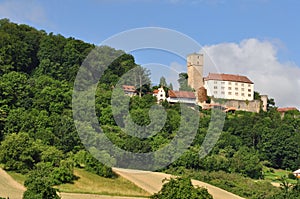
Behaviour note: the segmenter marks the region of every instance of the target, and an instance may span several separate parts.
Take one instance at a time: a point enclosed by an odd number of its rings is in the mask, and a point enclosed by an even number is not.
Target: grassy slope
[[[99,194],[106,195],[131,196],[148,197],[150,194],[135,185],[129,181],[121,177],[118,177],[114,179],[104,178],[94,174],[86,171],[82,169],[75,168],[74,173],[79,179],[72,184],[64,184],[57,186],[55,186],[60,192],[77,193]],[[21,184],[23,184],[26,179],[26,176],[15,172],[9,171],[8,174],[15,180]]]
[[[25,175],[11,171],[6,171],[14,180],[23,185],[24,185],[24,183],[26,179],[26,175]]]
[[[118,177],[114,179],[104,178],[84,170],[75,168],[74,173],[79,179],[72,184],[64,184],[54,187],[59,189],[60,192],[81,193],[86,193],[99,194],[108,195],[129,196],[141,196],[146,197],[150,194],[135,185],[129,181],[121,177]]]

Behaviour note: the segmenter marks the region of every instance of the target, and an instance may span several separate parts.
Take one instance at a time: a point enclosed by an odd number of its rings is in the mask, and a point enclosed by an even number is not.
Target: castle
[[[212,106],[221,106],[226,109],[237,110],[241,110],[253,112],[259,112],[261,109],[265,111],[267,110],[267,96],[265,95],[260,96],[260,100],[254,98],[254,84],[249,78],[245,76],[229,74],[225,74],[209,73],[207,77],[203,77],[203,73],[204,59],[203,54],[194,53],[187,56],[187,63],[188,85],[195,90],[197,98],[197,103],[204,108],[208,108]],[[211,97],[211,102],[207,105],[207,96]]]

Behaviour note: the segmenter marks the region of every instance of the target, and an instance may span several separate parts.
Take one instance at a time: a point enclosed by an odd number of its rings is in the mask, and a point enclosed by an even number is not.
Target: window
[[[241,88],[242,91],[244,91],[244,88]]]
[[[217,84],[217,81],[214,81],[214,84]]]
[[[251,97],[251,94],[248,94],[248,97]]]
[[[228,87],[228,90],[231,90],[231,87]]]
[[[238,91],[238,87],[235,87],[235,90]]]
[[[220,93],[224,95],[226,93],[223,91]]]
[[[244,83],[242,83],[241,86],[244,87]]]
[[[220,83],[223,85],[226,83],[223,81]]]
[[[214,94],[217,94],[219,92],[215,91],[214,90]]]
[[[232,92],[228,92],[228,95],[232,95]]]
[[[248,92],[251,92],[251,89],[248,89]]]
[[[231,82],[228,82],[229,85],[231,85]]]
[[[223,86],[220,88],[223,90],[226,88]]]
[[[235,85],[237,86],[238,84],[236,81]]]
[[[248,83],[248,87],[251,87],[250,83],[249,85]]]
[[[219,87],[215,86],[214,85],[214,89],[217,89]]]
[[[235,95],[238,96],[238,92],[235,92]]]
[[[243,94],[242,92],[241,96],[245,96],[244,92]]]

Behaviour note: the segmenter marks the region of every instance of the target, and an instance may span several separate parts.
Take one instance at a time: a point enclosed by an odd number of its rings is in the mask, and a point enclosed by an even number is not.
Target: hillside
[[[4,165],[4,169],[27,174],[29,178],[24,182],[27,189],[25,199],[37,194],[39,198],[48,197],[57,198],[53,186],[73,182],[77,179],[73,174],[74,168],[78,167],[103,177],[114,179],[115,175],[110,166],[133,168],[143,166],[166,165],[165,171],[188,176],[205,172],[208,178],[199,180],[212,182],[243,197],[250,198],[278,198],[288,196],[292,198],[299,193],[299,183],[283,192],[278,188],[272,187],[267,190],[258,186],[256,190],[241,186],[241,180],[230,183],[224,178],[215,176],[238,176],[239,179],[262,180],[265,176],[264,167],[294,171],[300,166],[299,146],[300,134],[300,119],[298,111],[288,111],[283,118],[274,106],[268,112],[252,113],[239,111],[227,114],[221,135],[216,144],[206,157],[199,159],[199,151],[203,150],[202,144],[210,128],[212,115],[210,110],[203,110],[199,107],[185,109],[178,104],[161,103],[164,112],[159,108],[152,108],[156,103],[156,99],[151,93],[155,88],[150,81],[150,72],[136,64],[133,56],[107,46],[102,46],[93,51],[96,47],[83,41],[37,30],[26,25],[15,24],[6,19],[1,19],[0,25],[0,163]],[[84,122],[73,119],[72,102],[74,83],[78,70],[90,52],[98,55],[94,62],[98,64],[102,64],[117,56],[107,67],[97,85],[95,100],[96,121]],[[137,95],[133,97],[120,95],[115,102],[120,103],[116,108],[112,103],[112,95],[123,93],[115,88],[119,81],[124,84],[135,85],[137,89]],[[126,150],[136,154],[150,153],[146,162],[139,156],[133,156],[127,159]],[[177,138],[176,147],[172,146],[158,155],[150,154],[163,148]],[[100,148],[107,143],[105,137],[124,151],[113,148]],[[97,75],[92,71],[86,71],[87,80],[80,83],[84,85],[89,83],[89,78]],[[77,110],[83,118],[88,117],[87,111],[82,110],[83,104]],[[97,158],[104,158],[107,162],[106,166],[89,153],[98,154]],[[80,137],[75,127],[75,122],[77,128],[83,129],[87,133]],[[93,134],[98,128],[99,122],[104,134],[98,135]],[[186,144],[190,147],[182,154],[179,147]],[[195,137],[185,136],[195,130]],[[137,133],[144,133],[146,136],[139,138]],[[135,124],[142,126],[138,132]],[[218,125],[218,118],[211,123]],[[84,100],[88,96],[82,95],[80,99]],[[140,79],[147,83],[139,84]],[[180,122],[183,119],[192,123]],[[44,190],[38,194],[36,190]],[[153,113],[150,117],[149,110]],[[127,73],[134,70],[132,74]]]

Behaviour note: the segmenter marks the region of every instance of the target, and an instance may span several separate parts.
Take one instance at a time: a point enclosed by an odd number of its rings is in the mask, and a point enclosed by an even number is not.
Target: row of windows
[[[221,87],[221,90],[225,90],[225,87]],[[232,87],[228,87],[228,90],[232,90]],[[235,89],[237,92],[239,90],[236,86]],[[248,88],[248,92],[251,92],[253,90],[249,89]],[[218,89],[218,87],[216,86],[214,86],[214,89]],[[245,91],[245,89],[243,88],[241,88],[241,91]]]
[[[239,93],[237,92],[233,93],[235,94],[235,96],[239,96]],[[228,95],[232,95],[233,94],[232,92],[228,92]],[[244,98],[245,94],[246,93],[241,93],[241,97],[242,95]],[[223,95],[225,95],[225,92],[223,91],[220,93]],[[248,93],[248,97],[251,97],[253,95],[249,94]],[[218,92],[216,91],[214,91],[214,94],[218,94]]]
[[[225,81],[221,81],[221,84],[224,85],[225,83]],[[232,85],[233,82],[228,82],[228,85]],[[246,85],[243,83],[241,83],[241,86],[243,87]],[[217,84],[218,82],[219,81],[214,81],[214,84]],[[238,84],[238,82],[233,83],[237,86]],[[251,87],[251,84],[248,84],[248,87]]]

